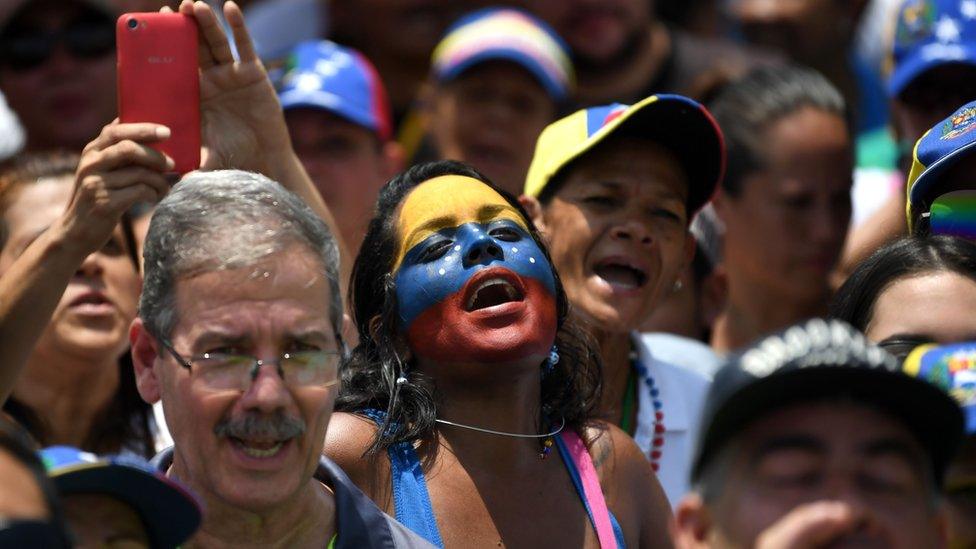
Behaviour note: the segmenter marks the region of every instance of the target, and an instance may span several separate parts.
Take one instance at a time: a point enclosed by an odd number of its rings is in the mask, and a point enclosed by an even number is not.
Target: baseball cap
[[[907,181],[907,192],[906,211],[909,230],[914,232],[917,219],[925,211],[939,190],[939,176],[961,158],[968,154],[976,142],[976,100],[959,108],[951,115],[926,132],[917,142],[913,151],[913,162]]]
[[[139,514],[146,527],[147,533],[154,547],[176,547],[189,538],[201,524],[202,512],[197,499],[184,487],[153,468],[145,461],[139,458],[125,455],[98,456],[72,447],[55,446],[41,450],[40,456],[57,488],[62,496],[74,494],[105,494],[128,504]]]
[[[928,344],[919,346],[908,355],[903,366],[904,371],[911,375],[930,382],[952,396],[962,408],[965,418],[965,427],[968,434],[976,434],[976,341],[948,345]]]
[[[302,42],[293,49],[287,61],[278,89],[279,98],[284,110],[301,107],[323,109],[375,132],[384,142],[392,137],[392,125],[389,100],[379,75],[370,61],[360,52],[326,40]]]
[[[511,8],[487,8],[469,14],[461,18],[446,31],[445,35],[432,54],[432,73],[437,80],[442,82],[454,79],[473,66],[488,61],[509,61],[517,64],[527,70],[557,102],[565,100],[571,91],[574,81],[574,74],[567,46],[551,27],[535,17],[523,11]]]
[[[688,217],[705,205],[713,195],[724,173],[726,157],[723,135],[717,123],[705,107],[693,100],[680,95],[660,94],[648,97],[633,105],[612,104],[580,110],[549,125],[540,135],[527,176],[524,192],[528,195],[538,197],[553,178],[573,161],[581,157],[611,135],[632,135],[656,142],[670,150],[676,155],[688,179]]]
[[[762,339],[744,351],[730,358],[716,373],[707,397],[692,469],[692,481],[698,481],[704,467],[734,436],[765,415],[790,405],[837,397],[876,406],[904,424],[914,435],[931,461],[936,480],[941,482],[942,476],[961,439],[964,419],[958,405],[945,392],[931,384],[903,372],[897,360],[867,340],[856,329],[839,320],[812,319]]]
[[[976,0],[905,0],[898,11],[893,46],[890,61],[891,70],[887,85],[889,96],[898,96],[913,80],[926,71],[944,64],[957,63],[976,65]]]

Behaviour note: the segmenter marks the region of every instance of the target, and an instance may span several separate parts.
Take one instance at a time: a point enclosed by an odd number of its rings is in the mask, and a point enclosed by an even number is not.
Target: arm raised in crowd
[[[202,156],[202,170],[241,169],[262,173],[299,196],[325,221],[337,239],[343,260],[342,278],[346,281],[351,262],[332,215],[294,151],[279,100],[264,68],[256,53],[239,7],[231,0],[224,5],[224,14],[233,34],[239,59],[235,61],[229,41],[214,12],[206,2],[185,0],[179,7],[179,12],[194,17],[200,30],[201,114],[203,147]]]
[[[70,280],[87,256],[104,245],[126,210],[137,202],[158,201],[170,188],[164,172],[172,169],[172,161],[145,144],[170,137],[168,129],[152,124],[121,124],[113,122],[85,148],[77,174],[73,197],[64,215],[12,261],[0,280],[0,349],[5,363],[0,372],[0,402],[5,402]],[[202,139],[201,170],[233,168],[255,171],[274,179],[306,201],[339,236],[332,217],[293,150],[280,105],[266,71],[256,55],[239,7],[228,1],[223,11],[233,32],[240,60],[235,63],[230,44],[208,4],[186,0],[179,7],[181,13],[194,17],[200,30],[200,74]],[[347,278],[348,262],[344,260],[343,279]],[[340,241],[340,250],[347,256]]]
[[[4,366],[0,371],[0,404],[6,401],[68,284],[88,255],[104,246],[126,211],[137,202],[159,200],[168,190],[169,184],[163,173],[174,166],[171,159],[151,148],[146,144],[169,137],[169,129],[155,124],[121,124],[114,122],[104,128],[100,135],[85,148],[76,173],[72,195],[64,214],[44,231],[15,258],[0,256],[0,261],[7,265],[0,280],[0,356],[4,356]]]

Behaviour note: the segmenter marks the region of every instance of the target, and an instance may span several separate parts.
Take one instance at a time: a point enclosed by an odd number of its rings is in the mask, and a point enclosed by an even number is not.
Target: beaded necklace
[[[631,350],[629,357],[634,370],[638,376],[642,378],[650,393],[652,402],[654,409],[654,428],[650,453],[649,455],[653,472],[658,473],[660,466],[660,461],[663,451],[665,427],[664,422],[663,406],[660,396],[660,392],[656,385],[653,377],[648,370],[640,360],[636,350]]]

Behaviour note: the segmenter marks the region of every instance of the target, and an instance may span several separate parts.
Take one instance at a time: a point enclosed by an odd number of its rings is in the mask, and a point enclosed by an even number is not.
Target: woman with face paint
[[[326,451],[379,506],[436,545],[449,547],[499,545],[592,547],[635,546],[670,546],[666,526],[670,514],[665,497],[639,449],[622,431],[592,418],[599,397],[600,359],[567,317],[568,301],[535,228],[517,201],[471,168],[453,161],[416,166],[390,181],[380,193],[377,210],[355,264],[351,286],[352,307],[361,341],[343,371],[343,391],[327,435]]]

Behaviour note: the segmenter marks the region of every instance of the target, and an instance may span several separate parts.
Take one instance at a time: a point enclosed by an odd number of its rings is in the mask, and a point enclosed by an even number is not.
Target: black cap
[[[905,425],[913,434],[930,458],[936,482],[941,483],[944,472],[963,436],[963,414],[954,400],[939,388],[902,372],[898,361],[883,350],[867,341],[862,334],[846,323],[835,320],[812,319],[760,340],[748,349],[730,358],[716,374],[706,400],[703,420],[692,468],[692,482],[697,482],[705,465],[735,436],[755,421],[776,410],[791,405],[833,397],[843,397],[877,407]]]

